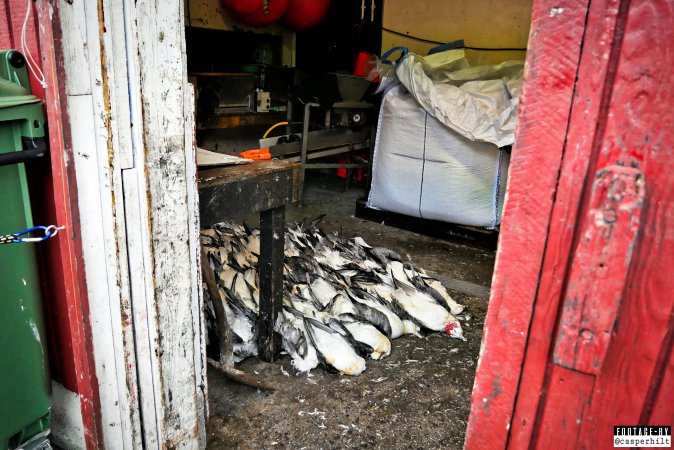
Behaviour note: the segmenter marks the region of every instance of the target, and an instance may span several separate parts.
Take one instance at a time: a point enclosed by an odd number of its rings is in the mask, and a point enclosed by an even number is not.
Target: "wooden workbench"
[[[296,201],[300,164],[273,160],[267,161],[256,161],[251,164],[204,169],[198,171],[198,181],[200,204],[200,218],[202,226],[209,226],[215,223],[243,217],[260,212],[260,250],[259,261],[260,299],[258,325],[260,332],[258,341],[260,358],[272,363],[278,354],[279,344],[275,338],[273,328],[278,312],[282,309],[283,291],[283,273],[285,214],[285,205]]]

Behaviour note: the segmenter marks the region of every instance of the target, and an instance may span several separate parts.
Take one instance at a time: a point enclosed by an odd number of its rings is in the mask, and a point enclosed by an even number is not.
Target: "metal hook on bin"
[[[64,229],[64,226],[58,227],[54,225],[47,226],[36,226],[13,234],[2,236],[0,238],[0,244],[35,242],[40,242],[57,235],[59,231]],[[34,237],[27,237],[23,238],[20,236],[23,236],[38,231],[42,231],[44,236]]]

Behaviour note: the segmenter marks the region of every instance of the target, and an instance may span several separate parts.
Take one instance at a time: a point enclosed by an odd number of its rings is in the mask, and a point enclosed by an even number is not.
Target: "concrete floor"
[[[392,341],[392,354],[384,360],[367,362],[367,370],[359,377],[346,377],[328,373],[320,368],[308,375],[294,376],[287,356],[272,365],[250,358],[239,367],[278,388],[271,394],[231,382],[215,371],[209,370],[210,419],[208,425],[208,449],[309,448],[420,448],[462,448],[475,370],[488,299],[450,290],[451,296],[468,307],[462,316],[466,343],[442,334],[429,334],[425,338],[405,337]],[[485,287],[490,284],[495,254],[493,250],[436,239],[353,217],[356,199],[364,194],[361,188],[354,187],[345,192],[343,181],[330,174],[314,174],[308,177],[305,192],[305,208],[288,208],[287,217],[288,222],[327,214],[322,226],[325,231],[338,231],[349,237],[358,235],[371,245],[384,246],[411,257],[419,266],[444,276]],[[254,226],[255,217],[246,221]]]

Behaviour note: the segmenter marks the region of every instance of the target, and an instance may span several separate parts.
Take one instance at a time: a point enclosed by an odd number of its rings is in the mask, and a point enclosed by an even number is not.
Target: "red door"
[[[613,448],[613,425],[674,424],[674,149],[674,2],[642,0],[549,1],[535,0],[518,132],[509,174],[509,184],[490,303],[472,400],[465,448]]]
[[[29,178],[34,222],[43,225],[55,224],[66,228],[57,237],[41,243],[38,248],[41,269],[40,274],[49,340],[50,372],[51,378],[63,384],[65,388],[79,395],[86,445],[90,448],[102,448],[103,439],[100,420],[100,405],[88,319],[89,309],[82,257],[75,175],[73,161],[70,137],[65,134],[67,121],[64,91],[64,77],[57,52],[62,34],[58,24],[58,3],[53,0],[26,1],[22,0],[0,0],[0,49],[15,49],[32,54],[37,66],[29,72],[32,93],[43,99],[49,132],[49,155],[34,163]],[[42,86],[35,74],[43,73],[46,87]],[[25,17],[30,5],[30,15]]]

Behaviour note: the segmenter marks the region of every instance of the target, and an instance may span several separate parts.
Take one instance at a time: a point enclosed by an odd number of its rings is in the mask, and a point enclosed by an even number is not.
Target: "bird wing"
[[[364,342],[359,341],[355,339],[351,332],[338,320],[334,318],[330,318],[328,321],[328,326],[339,334],[353,347],[357,354],[364,356],[370,355],[374,350],[371,346]]]

